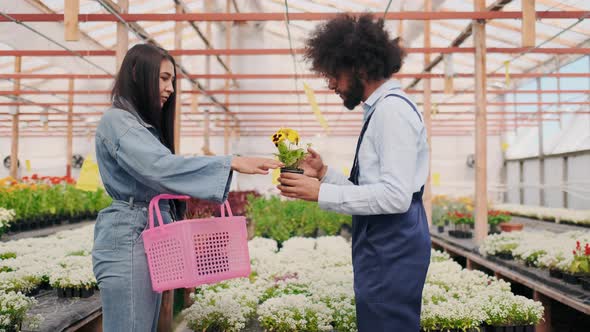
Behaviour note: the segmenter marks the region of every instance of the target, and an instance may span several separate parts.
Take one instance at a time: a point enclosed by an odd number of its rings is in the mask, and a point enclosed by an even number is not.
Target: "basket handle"
[[[159,226],[163,225],[163,221],[159,205],[159,199],[170,199],[189,200],[191,196],[184,195],[180,195],[163,194],[155,196],[150,202],[149,207],[149,228],[154,228],[154,217],[153,212],[155,209],[157,219],[158,219]]]
[[[224,218],[225,216],[226,218],[226,210],[227,208],[228,217],[233,217],[233,215],[229,202],[229,200],[226,200],[220,207],[221,212],[220,216]]]
[[[153,212],[155,210],[158,221],[158,226],[163,225],[163,221],[159,205],[159,199],[172,199],[189,200],[191,196],[184,195],[180,195],[162,194],[156,196],[150,201],[149,208],[149,228],[154,228],[154,217]],[[220,205],[221,217],[226,218],[226,209],[227,211],[228,217],[234,217],[228,199],[222,204]]]

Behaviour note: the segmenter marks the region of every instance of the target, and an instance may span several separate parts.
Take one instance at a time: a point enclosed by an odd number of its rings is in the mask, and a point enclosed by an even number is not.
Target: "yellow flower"
[[[271,139],[273,143],[277,146],[279,142],[283,141],[286,137],[280,130],[279,131],[271,136]]]
[[[294,145],[298,145],[299,141],[299,136],[297,132],[297,131],[294,130],[289,128],[282,128],[278,131],[284,134],[290,142],[296,144]]]

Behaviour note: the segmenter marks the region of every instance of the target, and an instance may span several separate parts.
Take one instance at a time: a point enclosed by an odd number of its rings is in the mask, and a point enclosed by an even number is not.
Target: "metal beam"
[[[255,55],[291,55],[291,50],[287,48],[251,49],[217,49],[209,48],[207,49],[176,49],[167,51],[174,56],[201,56],[214,55],[219,58],[219,55],[246,56]],[[36,56],[53,57],[76,56],[112,56],[116,55],[116,51],[112,50],[73,50],[69,51],[65,50],[0,50],[0,56]],[[491,47],[487,49],[487,53],[506,54],[519,54],[523,53],[532,54],[579,54],[583,55],[590,54],[590,48],[586,47],[556,48],[538,48],[516,47]],[[423,47],[421,48],[405,48],[404,51],[408,54],[430,54],[434,53],[447,54],[459,53],[466,54],[475,54],[475,47]],[[305,54],[305,48],[292,49],[295,54]],[[231,72],[224,62],[223,67],[229,72]]]
[[[216,22],[227,21],[245,22],[250,21],[284,21],[284,13],[195,13],[173,14],[122,14],[118,15],[108,14],[81,14],[78,22],[116,22],[122,19],[128,22],[151,21],[212,21]],[[388,20],[458,20],[463,19],[480,20],[503,19],[507,20],[522,19],[523,15],[521,11],[500,12],[490,11],[477,11],[443,12],[407,11],[403,12],[388,12],[384,18]],[[590,11],[542,11],[535,14],[538,19],[582,19],[590,15]],[[21,22],[61,22],[65,19],[63,14],[15,14],[9,15]],[[309,12],[307,13],[293,13],[289,15],[289,20],[321,21],[331,19],[342,13]],[[347,14],[355,16],[367,14],[361,11]],[[11,22],[5,17],[0,17],[0,22]],[[102,2],[109,0],[98,0]]]
[[[458,47],[469,38],[472,34],[474,24],[472,21],[468,26],[464,28],[462,32],[454,39],[450,46],[451,47]],[[494,3],[486,8],[486,12],[491,13],[507,13],[505,12],[500,12],[506,5],[512,2],[512,0],[498,0]],[[431,72],[433,68],[443,61],[443,55],[441,54],[434,59],[431,63],[424,67],[423,72]],[[420,78],[415,78],[410,84],[406,86],[406,89],[414,88],[420,81]]]

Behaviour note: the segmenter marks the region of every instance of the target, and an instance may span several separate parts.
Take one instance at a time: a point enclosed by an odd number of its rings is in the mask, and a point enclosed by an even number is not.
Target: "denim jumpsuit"
[[[148,215],[147,207],[152,197],[163,193],[187,195],[220,203],[226,201],[232,176],[230,156],[186,157],[172,154],[159,139],[158,131],[142,119],[130,103],[117,97],[115,105],[103,115],[96,133],[96,152],[101,178],[107,192],[113,199],[113,204],[99,212],[94,231],[93,267],[102,299],[103,327],[105,332],[141,332],[156,331],[162,295],[152,289],[141,233],[146,228]],[[165,224],[172,221],[168,201],[159,201]]]

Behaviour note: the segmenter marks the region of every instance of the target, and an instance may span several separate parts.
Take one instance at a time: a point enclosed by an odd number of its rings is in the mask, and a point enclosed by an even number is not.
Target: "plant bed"
[[[584,290],[590,291],[590,277],[586,276],[586,277],[579,278],[581,285]]]

